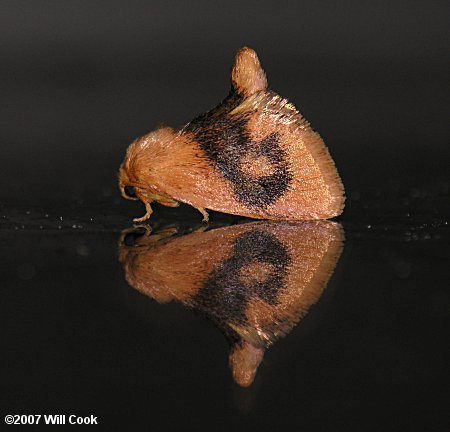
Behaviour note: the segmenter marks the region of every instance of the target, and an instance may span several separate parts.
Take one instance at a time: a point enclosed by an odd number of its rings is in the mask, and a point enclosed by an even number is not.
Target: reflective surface
[[[243,387],[251,386],[266,348],[282,336],[286,335],[307,312],[310,306],[317,301],[326,285],[342,249],[343,233],[339,224],[326,221],[291,223],[255,222],[207,231],[203,229],[180,238],[172,239],[173,227],[150,235],[144,228],[124,231],[120,247],[120,258],[129,284],[146,295],[161,303],[178,301],[211,320],[226,336],[231,346],[229,362],[235,381]]]
[[[1,332],[3,347],[0,359],[1,405],[5,412],[77,413],[98,415],[104,427],[180,427],[188,421],[205,431],[215,422],[238,429],[300,427],[310,430],[350,430],[371,418],[370,428],[425,430],[428,424],[436,424],[435,430],[446,430],[448,403],[448,331],[450,304],[448,285],[449,228],[444,222],[428,224],[410,219],[408,225],[394,222],[363,225],[344,220],[345,246],[332,276],[342,237],[339,225],[331,222],[280,224],[255,222],[214,214],[207,231],[191,208],[156,209],[150,235],[129,226],[129,219],[136,209],[122,206],[90,219],[89,213],[80,214],[78,227],[68,213],[47,214],[38,209],[19,211],[2,210],[1,248],[2,270]],[[266,279],[273,276],[276,268],[291,282],[273,291],[262,289]],[[246,389],[235,383],[229,367],[229,353],[237,380],[248,385],[260,360],[253,383]],[[234,291],[224,295],[229,283],[237,285],[240,297]],[[296,271],[282,271],[286,257]],[[331,276],[326,289],[319,288]],[[259,249],[268,242],[274,247]],[[254,332],[256,322],[261,332]]]

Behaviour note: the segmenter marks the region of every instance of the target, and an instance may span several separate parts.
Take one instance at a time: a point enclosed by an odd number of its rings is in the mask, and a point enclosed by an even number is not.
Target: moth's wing
[[[194,206],[256,218],[281,219],[325,219],[340,215],[344,205],[344,190],[333,161],[319,134],[313,131],[306,120],[284,99],[272,92],[260,92],[244,100],[229,112],[214,119],[212,126],[201,126],[205,134],[186,132],[179,137],[185,142],[175,147],[165,171],[160,171],[158,181],[163,181],[165,190],[170,196]],[[205,141],[208,146],[205,152]]]
[[[272,203],[262,210],[261,216],[265,215],[276,218],[301,219],[318,219],[329,218],[339,215],[343,210],[345,198],[343,186],[335,165],[320,135],[314,131],[292,104],[273,92],[263,92],[254,95],[247,99],[230,113],[231,116],[249,115],[249,119],[246,125],[253,141],[258,142],[276,134],[277,138],[273,144],[274,150],[279,147],[285,159],[290,179],[285,191]],[[254,176],[262,175],[255,170]]]
[[[259,178],[261,182],[252,182],[261,193],[260,197],[248,188],[247,197],[245,188],[241,188],[240,201],[245,201],[253,207],[252,216],[257,217],[304,219],[329,218],[341,214],[344,204],[344,188],[333,161],[320,135],[314,131],[292,104],[275,93],[267,90],[267,80],[256,53],[252,49],[245,47],[238,51],[231,75],[233,90],[244,97],[240,104],[230,110],[229,117],[237,121],[244,116],[247,120],[245,126],[253,142],[254,151],[242,161],[242,168],[250,172],[254,178]],[[264,155],[252,159],[258,151]]]
[[[203,208],[255,218],[280,219],[321,219],[334,217],[341,213],[344,205],[344,190],[334,164],[320,136],[310,128],[309,124],[288,101],[267,89],[267,80],[255,52],[247,47],[238,51],[231,76],[232,89],[229,95],[219,106],[195,119],[183,128],[167,150],[167,158],[163,158],[150,182],[167,195],[198,208]]]

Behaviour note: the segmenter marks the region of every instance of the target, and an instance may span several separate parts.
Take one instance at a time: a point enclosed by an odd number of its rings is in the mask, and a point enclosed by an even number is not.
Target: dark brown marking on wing
[[[247,113],[230,116],[229,113],[243,101],[243,97],[232,90],[227,98],[217,107],[193,120],[182,131],[186,133],[193,133],[196,140],[208,158],[227,180],[231,183],[237,200],[250,208],[262,209],[273,203],[287,191],[293,178],[287,159],[287,155],[280,145],[280,136],[277,132],[270,134],[262,140],[251,140],[247,125],[252,114]],[[258,168],[261,164],[262,159],[267,166],[258,175]],[[251,160],[255,161],[255,170],[251,169]]]

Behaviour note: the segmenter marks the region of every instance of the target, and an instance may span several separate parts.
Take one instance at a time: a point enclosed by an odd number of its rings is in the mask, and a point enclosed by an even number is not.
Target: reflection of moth
[[[120,248],[120,258],[130,285],[161,303],[177,300],[208,317],[224,332],[232,345],[230,363],[235,380],[244,387],[252,383],[266,347],[290,331],[318,298],[332,273],[342,248],[343,232],[339,224],[323,221],[305,222],[258,222],[232,226],[204,232],[196,232],[177,238],[164,238],[164,231],[158,236],[143,236],[135,238],[133,246],[127,246],[130,242],[122,242]]]
[[[146,215],[135,221],[145,221],[153,213],[149,203],[156,201],[167,206],[176,206],[181,202],[188,203],[202,212],[204,220],[208,220],[208,209],[261,219],[294,220],[326,219],[339,215],[342,211],[344,203],[344,193],[342,184],[333,162],[320,136],[312,130],[309,124],[288,101],[269,89],[265,74],[254,51],[246,47],[238,51],[231,75],[231,91],[221,104],[208,112],[196,118],[179,130],[161,128],[135,140],[129,147],[119,172],[119,185],[123,196],[128,199],[139,199],[146,205]]]

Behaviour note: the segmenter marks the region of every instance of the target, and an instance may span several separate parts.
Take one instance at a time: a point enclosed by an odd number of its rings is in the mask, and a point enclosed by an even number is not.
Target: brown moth
[[[310,306],[318,300],[331,275],[342,250],[344,234],[339,224],[326,221],[276,222],[265,221],[235,225],[203,232],[195,232],[179,237],[173,237],[175,229],[171,228],[148,235],[137,236],[137,231],[126,232],[123,236],[119,246],[119,256],[128,282],[131,286],[160,303],[177,301],[210,319],[224,334],[230,343],[229,363],[235,380],[240,386],[247,386],[252,383],[264,355],[265,349],[290,331],[307,312]]]
[[[327,219],[341,214],[344,206],[344,189],[332,159],[323,141],[291,103],[268,88],[266,77],[255,51],[246,47],[239,50],[231,73],[231,90],[223,102],[213,109],[199,116],[177,131],[167,127],[158,129],[134,141],[129,147],[119,172],[119,185],[123,196],[128,199],[141,200],[146,206],[146,215],[133,221],[140,222],[147,220],[153,212],[150,205],[154,200],[166,206],[175,207],[181,202],[191,205],[202,213],[204,221],[208,221],[207,209],[260,219],[293,220]]]

